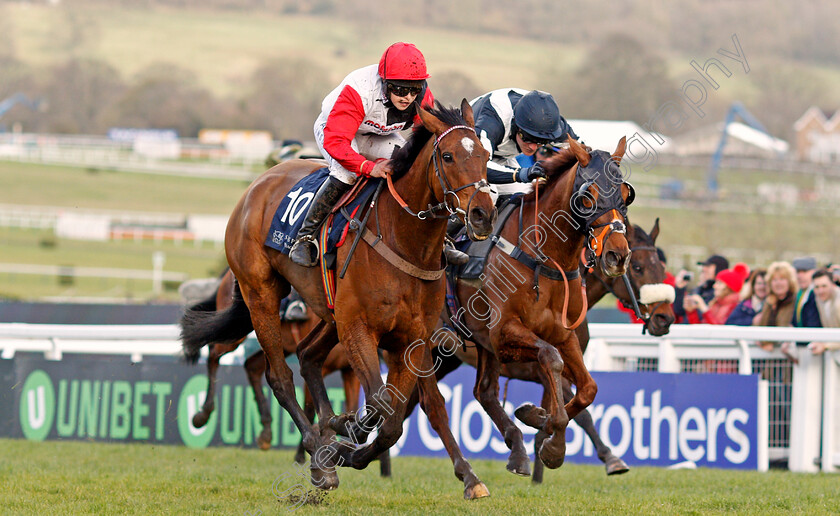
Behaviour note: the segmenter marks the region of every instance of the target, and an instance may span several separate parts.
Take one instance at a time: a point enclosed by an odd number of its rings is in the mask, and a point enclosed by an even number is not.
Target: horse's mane
[[[542,161],[542,164],[547,176],[546,182],[539,187],[543,189],[548,185],[557,180],[577,162],[577,158],[572,150],[568,147],[561,150],[552,156]],[[523,197],[523,201],[529,201],[535,198],[536,190],[527,194]]]
[[[393,178],[397,179],[407,172],[414,163],[422,150],[429,140],[433,135],[431,131],[422,126],[418,126],[408,140],[405,146],[397,150],[392,157]],[[450,126],[463,125],[468,125],[459,109],[452,107],[444,107],[439,101],[435,101],[435,107],[426,110],[432,115],[439,119],[442,122]]]

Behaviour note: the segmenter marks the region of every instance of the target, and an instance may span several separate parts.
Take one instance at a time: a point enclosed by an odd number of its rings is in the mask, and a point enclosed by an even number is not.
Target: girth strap
[[[500,250],[528,267],[532,270],[537,271],[542,276],[552,280],[563,280],[564,276],[562,271],[549,267],[544,264],[539,262],[526,253],[521,248],[514,245],[502,237],[497,235],[492,235],[491,238],[495,244]],[[577,268],[573,270],[565,272],[565,279],[569,281],[576,279],[580,277],[580,272]]]
[[[445,269],[435,270],[424,270],[408,262],[398,255],[365,227],[362,236],[363,240],[369,244],[373,249],[392,265],[403,272],[411,276],[428,281],[433,281],[442,278],[444,273]]]

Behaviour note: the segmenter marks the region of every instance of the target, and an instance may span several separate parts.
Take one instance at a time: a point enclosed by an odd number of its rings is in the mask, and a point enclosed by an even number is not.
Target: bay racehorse
[[[261,388],[266,367],[265,353],[260,349],[246,358],[244,368],[259,411],[262,429],[256,440],[258,447],[264,451],[271,448],[272,434],[271,426],[272,420],[270,406]],[[253,329],[249,321],[244,321],[240,332],[243,338],[227,343],[209,343],[208,348],[207,366],[208,388],[202,408],[192,417],[193,426],[200,428],[206,424],[215,409],[215,399],[216,377],[221,357],[236,350]],[[344,348],[338,344],[330,353],[325,361],[322,373],[324,377],[338,370],[341,374],[345,397],[345,406],[348,411],[358,410],[360,383],[352,370]],[[215,291],[211,296],[187,309],[182,320],[182,328],[194,328],[186,319],[193,316],[195,312],[212,312],[227,309],[233,301],[235,279],[228,268],[221,278]],[[290,321],[284,320],[281,329],[286,356],[295,353],[298,344],[314,327],[320,319],[309,310],[305,321]],[[380,470],[382,476],[391,476],[390,455],[384,452],[380,458]],[[309,393],[304,385],[305,405],[305,412],[311,422],[314,416],[314,407]],[[301,444],[295,456],[295,461],[301,464],[305,463],[305,453]],[[190,340],[192,335],[186,334],[181,337],[185,340]],[[193,354],[190,358],[198,359],[197,355]]]
[[[495,211],[486,186],[486,165],[489,155],[475,135],[472,111],[465,99],[460,111],[439,106],[429,111],[417,107],[423,124],[393,158],[392,195],[381,195],[364,230],[375,236],[368,244],[358,246],[344,276],[338,279],[333,312],[329,309],[318,268],[302,268],[292,263],[286,255],[262,245],[279,203],[299,180],[319,167],[319,163],[300,160],[287,161],[267,171],[250,186],[230,216],[225,241],[227,260],[238,282],[232,307],[202,322],[208,336],[223,335],[229,324],[242,317],[250,317],[268,361],[267,379],[279,403],[288,411],[301,433],[305,449],[311,454],[312,483],[324,490],[338,487],[337,465],[362,469],[399,439],[406,402],[419,379],[422,406],[452,459],[457,477],[465,483],[465,498],[478,498],[490,494],[463,456],[451,432],[444,402],[432,375],[422,376],[418,371],[431,370],[431,353],[427,343],[443,305],[445,289],[441,266],[441,255],[448,215],[458,213],[474,238],[484,238],[491,233]],[[372,443],[363,445],[334,440],[335,428],[346,428],[332,412],[321,375],[323,361],[339,339],[349,354],[350,361],[364,388],[367,404],[363,420],[356,414],[354,427],[379,430]],[[311,310],[324,320],[297,346],[302,375],[315,401],[321,424],[314,428],[295,399],[292,375],[284,359],[279,306],[293,284]],[[386,351],[387,385],[382,382],[377,347]],[[338,249],[337,264],[347,261],[349,250],[345,245]]]
[[[463,310],[463,321],[455,321],[476,345],[477,376],[474,394],[498,428],[512,452],[507,465],[507,470],[520,475],[530,475],[530,467],[521,432],[500,405],[498,381],[502,364],[528,367],[544,388],[546,410],[527,403],[516,410],[516,416],[525,423],[546,432],[549,436],[537,449],[537,454],[549,468],[562,466],[565,455],[565,430],[568,422],[592,402],[598,389],[583,363],[581,347],[575,330],[585,316],[587,301],[578,270],[582,256],[592,267],[596,258],[604,274],[611,277],[623,275],[631,254],[626,237],[626,207],[633,201],[633,188],[623,180],[618,164],[624,152],[625,141],[623,137],[613,155],[603,151],[589,152],[572,139],[568,148],[544,162],[549,177],[545,185],[523,198],[519,217],[510,217],[496,238],[499,242],[490,252],[481,285],[460,281],[456,282],[455,293]],[[576,384],[577,392],[565,405],[562,390],[563,375]],[[523,221],[535,222],[523,232]]]
[[[639,305],[648,332],[656,336],[666,335],[675,319],[669,299],[673,300],[673,287],[664,284],[665,269],[656,252],[655,241],[660,232],[658,219],[649,235],[640,227],[632,224],[628,228],[628,239],[632,253],[628,273],[632,292]],[[593,308],[609,291],[627,307],[633,306],[634,300],[621,277],[606,276],[600,266],[583,272],[588,308]],[[620,457],[615,456],[599,435],[589,411],[585,408],[573,419],[586,433],[594,445],[599,459],[604,462],[607,475],[626,473],[630,469]],[[476,367],[478,362],[475,344],[468,346],[458,346],[454,353],[445,353],[440,346],[433,349],[433,360],[440,365],[435,372],[438,382],[463,363]],[[508,363],[501,365],[501,377],[542,384],[537,363]],[[589,342],[588,322],[585,318],[583,323],[575,329],[583,354]],[[532,478],[535,483],[543,482],[543,465],[537,456]],[[568,379],[563,378],[564,399],[568,402],[573,396]],[[413,394],[406,415],[411,414],[417,401],[417,393]],[[548,409],[548,395],[544,387],[543,398],[543,407]],[[445,314],[443,321],[449,319],[449,314]],[[543,432],[539,439],[546,437]]]

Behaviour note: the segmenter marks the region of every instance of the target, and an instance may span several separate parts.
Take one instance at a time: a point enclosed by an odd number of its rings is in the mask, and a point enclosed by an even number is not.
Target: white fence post
[[[659,354],[658,371],[664,373],[680,373],[680,363],[675,351],[674,346],[670,339],[661,339],[659,342]]]
[[[822,357],[816,357],[804,348],[800,347],[792,351],[800,362],[793,369],[791,404],[790,441],[790,449],[789,470],[799,472],[817,472],[819,468],[815,461],[819,457],[821,421],[819,416],[822,408]]]
[[[821,469],[824,473],[840,472],[840,391],[840,351],[826,352],[822,358],[824,367],[823,404],[822,446]]]

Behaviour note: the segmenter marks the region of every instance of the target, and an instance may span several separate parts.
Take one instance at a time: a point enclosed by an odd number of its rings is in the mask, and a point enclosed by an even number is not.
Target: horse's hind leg
[[[605,465],[607,475],[612,475],[626,473],[630,468],[621,458],[614,455],[611,450],[601,439],[596,429],[590,413],[585,408],[574,418],[575,422],[584,430],[595,447],[599,458]],[[573,393],[571,389],[571,384],[564,377],[563,386],[563,390],[564,398],[569,402],[573,397]]]
[[[453,463],[456,477],[464,482],[465,488],[464,495],[465,499],[475,499],[489,496],[489,490],[476,476],[469,463],[463,455],[451,432],[444,400],[439,390],[434,374],[418,376],[418,380],[421,393],[421,406],[428,417],[430,423],[441,439]],[[413,347],[411,364],[421,363],[420,371],[432,371],[433,365],[429,348],[425,345]],[[402,422],[402,417],[398,420]]]
[[[330,437],[326,432],[331,431],[330,424],[335,415],[328,397],[323,377],[323,368],[324,362],[332,349],[338,344],[338,338],[334,324],[322,321],[298,344],[297,353],[300,365],[300,372],[312,397],[320,422],[320,432],[323,437]]]
[[[499,380],[501,365],[493,353],[478,344],[477,349],[477,362],[476,381],[474,389],[474,395],[495,424],[504,438],[505,443],[512,451],[505,469],[517,475],[530,476],[530,460],[525,449],[522,433],[516,426],[504,410],[499,400]]]
[[[217,373],[221,356],[222,356],[236,349],[240,343],[230,344],[220,344],[216,343],[209,346],[208,351],[207,369],[208,373],[208,389],[201,410],[194,415],[192,420],[194,428],[201,428],[206,424],[215,408],[215,388],[217,380]]]
[[[244,365],[248,379],[254,393],[255,400],[259,411],[261,424],[263,428],[257,439],[257,443],[260,449],[267,450],[271,448],[272,434],[271,426],[272,420],[270,406],[262,390],[262,381],[266,368],[266,360],[264,352],[258,351],[246,360]]]
[[[304,385],[303,392],[304,390],[304,412],[308,420],[314,424],[315,412],[314,404],[308,388]],[[294,461],[298,464],[304,464],[306,460],[305,450],[303,445],[303,441],[301,440],[296,451]]]
[[[296,398],[293,374],[286,362],[281,330],[282,321],[279,315],[280,301],[288,292],[289,288],[288,284],[280,285],[276,279],[272,281],[264,279],[259,284],[259,288],[251,289],[241,277],[240,284],[243,296],[247,303],[251,313],[251,318],[260,343],[267,358],[266,378],[278,402],[290,415],[300,431],[305,448],[314,458],[321,441],[306,417]],[[338,487],[338,478],[332,464],[321,464],[313,458],[310,468],[312,473],[312,483],[322,489],[329,490]]]

